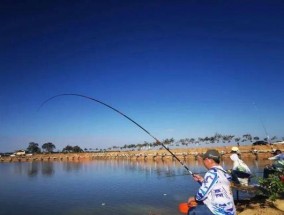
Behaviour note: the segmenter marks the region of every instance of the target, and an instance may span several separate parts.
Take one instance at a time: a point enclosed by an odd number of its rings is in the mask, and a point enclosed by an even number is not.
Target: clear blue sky
[[[173,137],[174,139],[211,136],[215,133],[241,135],[247,133],[264,138],[265,132],[261,122],[262,120],[270,136],[284,137],[284,24],[284,1],[189,1],[137,1],[86,1],[12,1],[1,2],[0,78],[0,152],[11,151],[27,148],[29,142],[43,143],[53,142],[59,150],[68,145],[78,145],[84,148],[106,148],[110,146],[141,143],[154,140],[142,130],[118,114],[99,104],[77,97],[60,97],[53,100],[37,111],[41,103],[48,98],[61,93],[78,93],[98,99],[118,109],[139,123],[160,140]]]

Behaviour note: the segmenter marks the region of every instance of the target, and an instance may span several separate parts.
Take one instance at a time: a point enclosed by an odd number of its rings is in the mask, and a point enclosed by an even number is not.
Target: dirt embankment
[[[0,162],[18,162],[43,161],[54,161],[58,160],[65,161],[78,161],[100,159],[122,159],[157,160],[170,160],[175,158],[171,155],[168,151],[164,149],[157,150],[150,150],[128,151],[109,151],[105,152],[71,153],[63,153],[41,154],[17,156],[9,156],[0,158]],[[284,151],[284,144],[277,144],[273,145],[268,145],[254,146],[250,145],[240,146],[239,149],[241,153],[242,158],[265,159],[272,156],[271,151],[278,149]],[[189,148],[170,149],[171,152],[181,160],[191,159],[195,158],[197,154],[205,153],[208,148],[215,148],[221,153],[223,158],[229,157],[232,146],[214,147],[214,144],[207,147]]]

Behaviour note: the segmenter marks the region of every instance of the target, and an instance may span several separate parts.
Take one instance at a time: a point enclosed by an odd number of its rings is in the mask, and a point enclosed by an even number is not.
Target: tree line
[[[253,136],[250,134],[245,134],[240,137],[236,137],[235,135],[224,135],[216,133],[212,136],[208,136],[201,138],[202,137],[194,138],[185,138],[177,140],[176,142],[174,138],[167,138],[161,141],[164,145],[169,146],[188,146],[192,144],[198,144],[196,145],[205,144],[214,144],[222,142],[223,143],[229,143],[233,141],[239,146],[243,142],[247,142],[247,141],[251,142],[260,140],[259,136]],[[89,148],[89,149],[85,148],[84,150],[78,146],[72,146],[68,145],[63,148],[61,152],[66,153],[76,153],[92,151],[120,150],[132,150],[137,149],[158,147],[160,143],[154,142],[150,142],[144,141],[144,143],[124,145],[125,146],[113,146],[106,149],[100,149],[96,148],[96,149]],[[27,148],[28,153],[53,153],[56,147],[53,143],[49,142],[43,144],[40,149],[39,144],[34,142],[30,142]],[[270,139],[264,138],[263,140],[268,142],[277,140],[276,135]],[[281,138],[284,140],[284,137]]]
[[[257,136],[253,136],[250,134],[245,134],[240,137],[236,137],[235,135],[223,135],[219,133],[216,133],[212,136],[201,137],[195,138],[188,138],[180,139],[176,141],[175,140],[174,138],[166,139],[162,141],[161,142],[165,145],[178,146],[182,145],[183,146],[187,146],[195,144],[197,145],[206,144],[214,144],[222,142],[223,143],[231,143],[233,140],[240,147],[241,143],[249,141],[250,142],[258,141],[261,139]],[[134,148],[138,148],[155,147],[159,145],[157,142],[150,142],[144,141],[144,143],[140,144],[136,144],[125,145],[122,147],[113,146],[112,148],[129,149]],[[267,137],[263,139],[263,140],[268,142],[277,140],[278,138],[275,136],[271,137],[273,138],[268,139]],[[284,137],[282,137],[282,140],[284,140]]]
[[[40,148],[38,143],[32,142],[30,142],[26,150],[27,151],[30,153],[43,153],[41,152],[48,153],[53,153],[56,148],[56,146],[52,143],[51,142],[45,143]],[[63,148],[62,152],[65,153],[69,153],[73,152],[74,153],[79,153],[84,151],[78,146],[73,146],[67,145],[67,146]]]

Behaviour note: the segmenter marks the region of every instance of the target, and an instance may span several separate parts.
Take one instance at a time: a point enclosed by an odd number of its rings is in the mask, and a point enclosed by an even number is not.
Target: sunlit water
[[[169,215],[180,214],[178,210],[178,204],[187,200],[189,196],[193,196],[196,192],[198,188],[198,184],[189,176],[184,174],[186,173],[183,167],[178,162],[164,161],[166,162],[118,160],[96,160],[85,162],[54,162],[0,163],[0,214],[11,215],[25,214],[58,215],[113,215]],[[256,175],[261,175],[265,163],[252,160],[246,161]],[[191,171],[203,174],[206,170],[201,163],[191,160],[186,162]],[[233,162],[226,160],[221,163],[226,168],[231,168]]]

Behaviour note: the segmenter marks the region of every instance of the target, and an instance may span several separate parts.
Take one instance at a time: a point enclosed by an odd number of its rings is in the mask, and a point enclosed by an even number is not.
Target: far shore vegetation
[[[25,150],[21,149],[15,149],[15,151],[24,151],[27,153],[35,154],[46,153],[69,153],[92,152],[117,151],[124,150],[136,150],[155,149],[159,149],[160,145],[156,142],[150,142],[144,141],[144,143],[124,145],[125,146],[114,146],[103,149],[95,148],[86,148],[82,149],[79,145],[73,146],[68,145],[61,150],[55,151],[56,147],[54,143],[50,142],[44,143],[40,148],[40,144],[35,142],[30,142]],[[210,144],[214,144],[214,146],[219,146],[220,143],[228,145],[232,145],[232,143],[238,146],[249,143],[253,143],[255,141],[260,141],[261,139],[257,136],[253,136],[250,134],[245,134],[240,137],[233,135],[224,135],[217,133],[214,134],[216,135],[203,137],[193,138],[186,138],[177,140],[177,141],[173,138],[167,138],[161,141],[165,146],[173,148],[186,147],[194,146],[197,147],[205,144],[205,146]],[[268,136],[262,140],[269,144],[279,141],[284,141],[284,137],[279,138],[275,136],[269,139]],[[10,151],[5,153],[11,153]],[[5,154],[4,152],[0,154]]]

